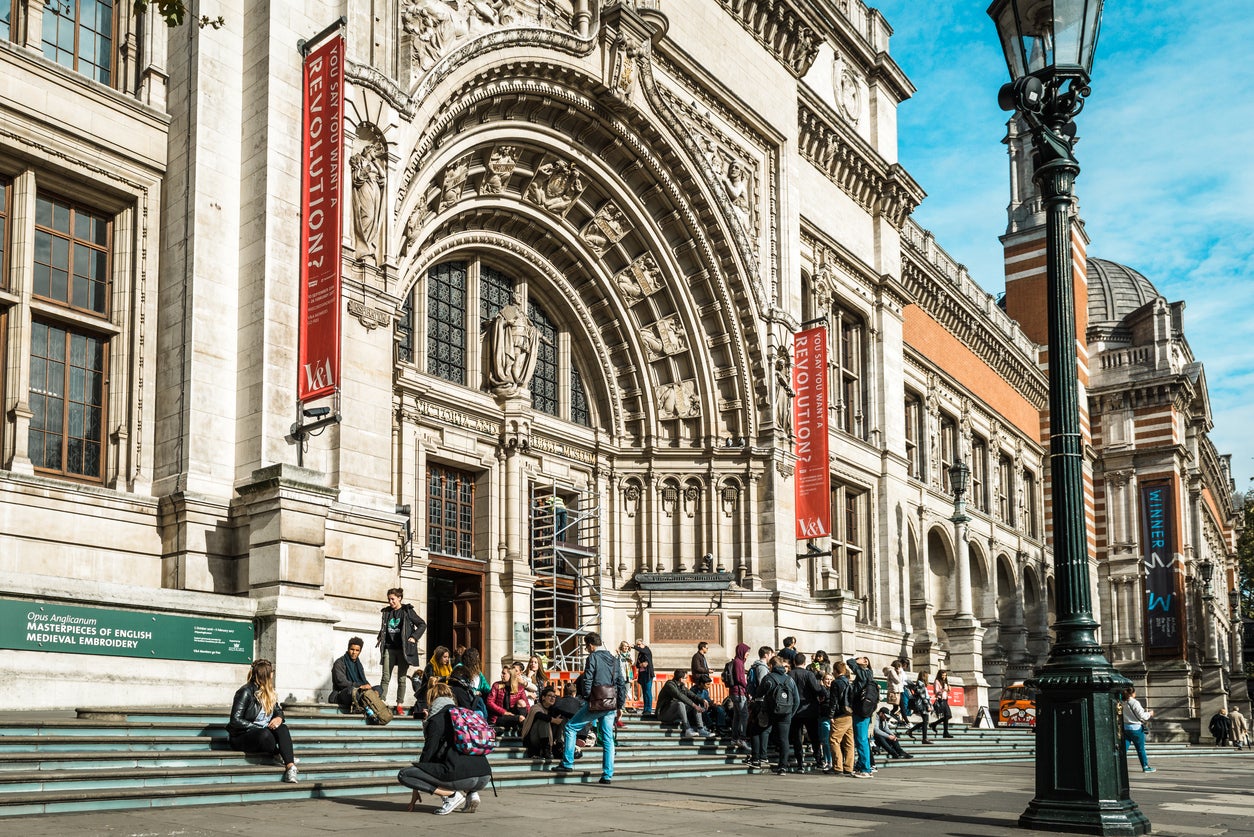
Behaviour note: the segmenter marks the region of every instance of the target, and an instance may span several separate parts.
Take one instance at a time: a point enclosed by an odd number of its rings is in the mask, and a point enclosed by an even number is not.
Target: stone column
[[[323,484],[324,474],[280,463],[253,472],[251,482],[239,488],[238,510],[247,524],[249,554],[247,584],[249,595],[258,602],[257,655],[274,661],[281,699],[314,700],[324,698],[327,675],[326,657],[312,650],[332,648],[332,627],[338,618],[324,597],[326,524],[328,513],[337,493]]]

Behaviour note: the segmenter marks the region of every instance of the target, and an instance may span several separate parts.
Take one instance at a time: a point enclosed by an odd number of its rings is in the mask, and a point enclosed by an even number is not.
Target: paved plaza
[[[200,835],[264,834],[268,837],[309,837],[356,832],[401,833],[399,829],[462,835],[544,834],[548,837],[595,834],[696,835],[804,834],[809,835],[920,834],[955,837],[1041,833],[1017,830],[1015,823],[1032,796],[1031,764],[887,768],[871,780],[836,779],[818,775],[749,775],[674,781],[626,782],[608,787],[591,784],[548,785],[508,789],[495,799],[489,789],[478,812],[434,818],[425,795],[419,812],[406,813],[404,796],[330,798],[296,802],[57,815],[0,820],[0,833],[38,837],[113,835],[123,837],[193,837]],[[1160,759],[1155,774],[1132,774],[1133,796],[1154,825],[1154,834],[1187,837],[1254,834],[1254,755],[1246,757]]]

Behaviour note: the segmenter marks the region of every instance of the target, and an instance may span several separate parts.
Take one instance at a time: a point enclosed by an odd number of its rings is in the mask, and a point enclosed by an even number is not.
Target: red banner
[[[328,395],[338,389],[340,365],[341,207],[345,40],[337,34],[313,50],[305,58],[303,84],[302,188],[298,400],[302,402]]]
[[[793,388],[795,392],[794,403],[795,450],[797,458],[795,481],[796,535],[799,540],[830,536],[831,531],[830,506],[830,477],[828,455],[828,428],[827,331],[825,327],[818,327],[794,334]]]

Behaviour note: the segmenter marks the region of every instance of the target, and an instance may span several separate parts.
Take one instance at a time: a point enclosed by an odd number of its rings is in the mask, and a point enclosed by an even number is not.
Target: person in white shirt
[[[1142,770],[1147,773],[1155,772],[1155,768],[1150,766],[1146,755],[1144,723],[1153,717],[1153,712],[1146,710],[1136,698],[1136,692],[1134,688],[1129,688],[1124,691],[1122,701],[1125,754],[1129,743],[1135,745]]]

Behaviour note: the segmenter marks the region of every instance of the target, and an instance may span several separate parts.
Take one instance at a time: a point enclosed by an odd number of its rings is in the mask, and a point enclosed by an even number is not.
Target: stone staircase
[[[26,719],[10,714],[0,722],[0,817],[99,810],[409,793],[396,780],[396,773],[421,752],[421,723],[402,717],[385,727],[367,727],[360,718],[338,715],[331,706],[296,706],[286,712],[300,763],[301,782],[294,785],[280,783],[281,769],[266,760],[230,750],[221,709],[195,708],[157,712],[146,710],[80,710],[76,717]],[[714,739],[681,742],[677,731],[627,715],[627,726],[619,732],[615,781],[703,776],[744,772],[740,755]],[[1035,737],[1023,730],[981,730],[956,727],[954,739],[939,739],[927,748],[907,740],[904,745],[916,758],[906,761],[877,760],[880,766],[896,771],[924,765],[1032,761]],[[497,787],[594,782],[599,778],[599,750],[590,750],[569,775],[550,774],[550,763],[525,757],[520,746],[505,741],[491,756]],[[1218,754],[1217,748],[1160,743],[1151,747],[1151,758]]]

